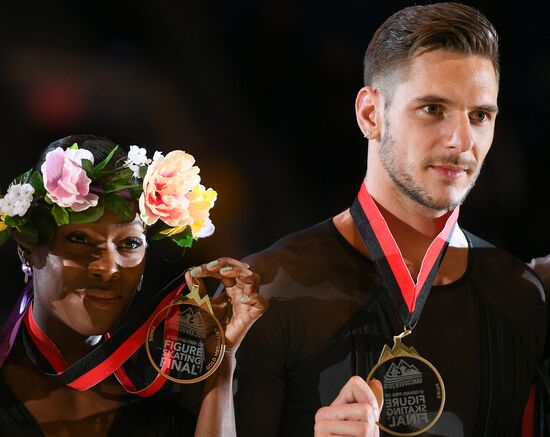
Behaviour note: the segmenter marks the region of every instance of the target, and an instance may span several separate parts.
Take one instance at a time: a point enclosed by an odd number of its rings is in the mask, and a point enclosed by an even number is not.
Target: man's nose
[[[474,144],[473,128],[471,124],[471,121],[467,113],[460,113],[449,120],[446,129],[448,130],[445,135],[446,139],[445,145],[447,148],[456,150],[462,152],[473,148]]]
[[[105,283],[118,275],[119,271],[119,267],[117,261],[117,257],[116,248],[108,246],[101,249],[95,254],[93,259],[88,266],[88,271],[91,276],[101,278]]]

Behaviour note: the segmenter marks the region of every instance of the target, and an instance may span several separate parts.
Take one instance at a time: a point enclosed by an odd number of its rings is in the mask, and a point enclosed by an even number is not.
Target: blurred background
[[[205,186],[216,188],[220,196],[211,216],[218,230],[183,255],[169,244],[152,243],[145,283],[152,287],[166,283],[181,268],[227,255],[239,258],[266,246],[283,235],[325,219],[349,207],[365,173],[366,143],[355,123],[354,98],[362,83],[362,57],[372,33],[392,12],[415,2],[390,0],[378,1],[245,0],[170,2],[97,0],[86,2],[4,2],[0,7],[0,107],[2,132],[0,143],[0,185],[4,191],[9,181],[32,166],[40,150],[52,141],[72,133],[91,133],[107,136],[123,146],[138,144],[150,151],[184,149],[196,157]],[[481,176],[461,213],[462,226],[525,259],[550,253],[550,209],[547,182],[550,85],[550,55],[547,17],[527,2],[470,1],[495,24],[501,38],[501,89],[495,141]],[[0,248],[4,303],[20,292],[23,280],[13,241]]]

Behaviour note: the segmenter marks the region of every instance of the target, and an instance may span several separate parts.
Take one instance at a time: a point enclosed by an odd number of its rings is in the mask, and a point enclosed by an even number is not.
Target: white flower
[[[160,151],[155,151],[153,158],[153,161],[162,161],[164,158],[164,156],[162,152]]]
[[[196,236],[198,238],[205,238],[213,234],[215,230],[215,227],[210,218],[205,219],[205,223]]]
[[[135,177],[139,177],[139,169],[141,166],[151,164],[152,160],[147,158],[147,152],[145,148],[141,148],[132,144],[128,153],[128,156],[125,162],[126,166],[132,170]]]
[[[30,184],[26,183],[27,184],[15,184],[9,187],[7,192],[4,198],[0,199],[0,213],[10,216],[16,216],[14,215],[24,216],[31,204],[34,192],[34,188]]]

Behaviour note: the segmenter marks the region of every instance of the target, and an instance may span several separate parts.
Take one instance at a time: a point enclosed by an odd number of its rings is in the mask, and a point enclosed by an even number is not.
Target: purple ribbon
[[[32,298],[32,281],[27,284],[13,308],[0,335],[0,368],[2,367],[12,348],[16,338],[27,307]]]

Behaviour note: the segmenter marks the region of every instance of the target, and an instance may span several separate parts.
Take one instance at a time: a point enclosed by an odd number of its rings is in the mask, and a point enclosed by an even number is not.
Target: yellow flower
[[[185,196],[189,202],[188,211],[188,223],[184,225],[175,227],[161,231],[161,234],[169,236],[177,234],[184,231],[187,226],[191,226],[192,234],[194,238],[203,238],[212,234],[215,230],[214,226],[209,218],[209,211],[213,206],[217,198],[217,192],[211,188],[207,189],[202,184],[198,184],[189,192]]]
[[[163,235],[171,236],[181,232],[190,226],[194,238],[200,238],[213,234],[214,228],[208,214],[217,197],[217,193],[211,189],[207,189],[200,183],[199,168],[194,166],[195,160],[193,156],[179,150],[168,153],[163,159],[155,161],[148,167],[143,183],[143,193],[139,199],[140,215],[145,224],[150,226],[156,223],[159,219],[171,228],[161,231]]]
[[[0,232],[4,231],[8,226],[4,223],[5,217],[8,215],[6,214],[0,214]]]

